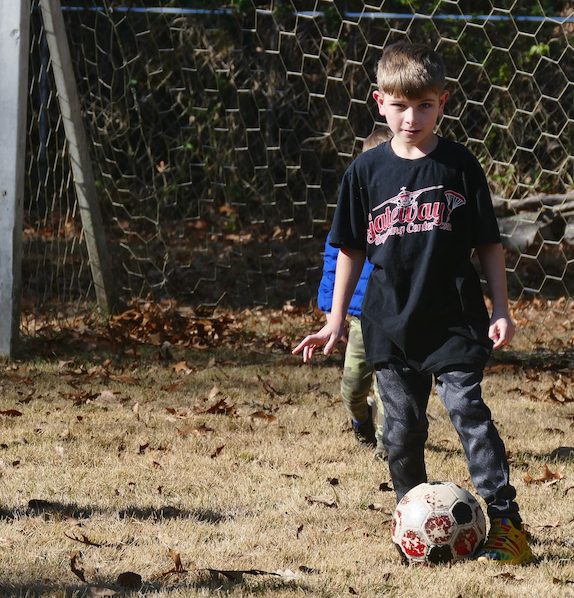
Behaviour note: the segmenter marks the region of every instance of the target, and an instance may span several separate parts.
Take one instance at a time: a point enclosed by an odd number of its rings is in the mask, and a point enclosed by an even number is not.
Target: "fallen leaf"
[[[182,565],[180,556],[179,554],[175,552],[170,548],[168,552],[168,554],[172,559],[173,560],[175,565],[174,570],[176,572],[185,572],[185,570]]]
[[[227,404],[226,399],[222,399],[207,409],[201,410],[197,413],[205,413],[221,415],[233,415],[236,411],[235,406]]]
[[[11,409],[4,411],[0,411],[0,415],[4,415],[8,417],[19,417],[23,415],[22,413],[18,411],[13,409]]]
[[[221,452],[224,448],[225,445],[223,445],[219,447],[209,456],[213,459],[217,457]]]
[[[75,356],[67,360],[59,360],[58,365],[61,369],[62,369],[72,364],[76,361],[76,357]]]
[[[138,384],[138,380],[132,377],[125,375],[121,375],[109,374],[109,378],[110,380],[122,382],[128,384]]]
[[[524,477],[525,483],[536,483],[540,485],[549,485],[554,484],[564,478],[564,474],[563,472],[567,464],[563,464],[553,473],[545,462],[545,471],[543,475],[539,478],[533,478],[530,474],[526,473]]]
[[[273,396],[280,396],[284,394],[284,393],[278,391],[274,388],[269,380],[264,379],[258,374],[257,373],[257,378],[261,383],[265,391],[269,394]]]
[[[71,570],[81,581],[86,582],[84,569],[83,564],[81,558],[81,552],[76,551],[71,554],[70,562],[70,566]]]
[[[542,529],[556,528],[560,526],[561,525],[560,520],[556,520],[555,522],[548,524],[540,525],[536,526],[537,528]]]
[[[188,374],[192,371],[189,367],[187,363],[187,361],[183,360],[185,361],[182,361],[172,365],[170,369],[171,369],[176,373],[178,374],[183,373]],[[183,382],[178,383],[182,385]]]
[[[324,495],[318,496],[313,496],[309,495],[304,498],[311,504],[317,503],[327,505],[325,506],[337,508],[337,504],[336,500],[329,496]]]
[[[88,537],[83,534],[81,534],[81,538],[74,536],[69,535],[65,532],[64,531],[64,536],[71,540],[82,543],[89,546],[100,547],[105,546],[102,544],[96,543],[90,540]],[[73,553],[76,554],[81,554],[79,553]]]
[[[278,421],[276,417],[263,411],[258,411],[253,413],[249,416],[253,419],[261,419],[266,421],[270,423],[277,423]]]
[[[521,581],[525,578],[514,573],[508,572],[503,572],[493,576],[494,578],[509,579],[517,581]]]
[[[183,418],[187,418],[188,415],[187,412],[179,412],[178,413],[176,409],[169,407],[165,407],[166,411],[173,417],[167,419],[173,420],[174,418],[179,419]]]
[[[177,427],[177,431],[182,435],[193,434],[199,436],[206,436],[209,432],[213,432],[213,429],[209,428],[204,423],[199,426],[192,426],[185,424]]]
[[[162,390],[170,392],[175,390],[184,384],[183,380],[178,382],[175,382],[169,386],[162,386]]]
[[[208,400],[212,400],[220,391],[219,387],[216,385],[214,386],[213,386],[208,395]]]

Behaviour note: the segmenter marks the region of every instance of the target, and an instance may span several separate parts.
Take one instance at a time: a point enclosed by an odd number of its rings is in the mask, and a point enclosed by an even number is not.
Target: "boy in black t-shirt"
[[[492,349],[509,343],[515,331],[508,312],[504,255],[487,183],[479,163],[464,146],[438,137],[433,130],[446,102],[444,65],[440,57],[425,45],[400,42],[386,48],[377,68],[378,90],[372,94],[395,137],[358,157],[344,174],[329,243],[340,248],[330,321],[316,334],[308,336],[292,351],[309,360],[318,346],[326,343],[324,354],[329,354],[344,332],[345,315],[366,255],[374,266],[362,306],[362,324],[367,361],[375,365],[385,416],[383,440],[388,453],[389,466],[398,501],[413,487],[427,480],[423,451],[428,433],[427,407],[433,376],[437,392],[461,439],[474,486],[486,503],[491,525],[488,538],[477,560],[502,564],[521,564],[533,561],[515,500],[516,492],[510,481],[505,448],[482,398],[480,386],[484,368]],[[479,277],[469,258],[475,248],[492,295],[493,311],[489,321]]]

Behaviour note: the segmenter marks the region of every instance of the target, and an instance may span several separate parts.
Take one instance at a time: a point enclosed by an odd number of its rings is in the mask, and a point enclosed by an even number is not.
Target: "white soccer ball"
[[[452,482],[434,482],[420,484],[408,492],[397,505],[392,522],[392,540],[398,547],[404,558],[411,562],[428,562],[434,564],[447,563],[472,558],[482,545],[486,534],[486,520],[481,507],[476,498],[467,490]]]

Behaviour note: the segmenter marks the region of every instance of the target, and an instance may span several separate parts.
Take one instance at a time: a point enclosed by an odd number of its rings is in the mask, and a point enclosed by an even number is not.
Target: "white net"
[[[518,317],[539,322],[536,340],[542,345],[571,346],[572,338],[567,323],[573,285],[574,202],[573,181],[574,18],[568,2],[520,3],[507,0],[473,2],[392,0],[380,2],[308,0],[158,1],[69,0],[64,14],[114,270],[122,300],[168,300],[192,306],[277,306],[289,301],[308,303],[316,294],[322,266],[322,247],[330,226],[342,174],[376,126],[377,116],[372,97],[375,65],[385,45],[400,40],[422,41],[438,49],[446,62],[450,95],[439,132],[468,146],[478,156],[489,179],[505,243],[510,292]],[[25,306],[91,305],[94,295],[73,188],[40,12],[33,1],[27,195],[24,262]],[[564,324],[548,333],[548,322],[557,318]],[[538,300],[537,312],[526,312]]]

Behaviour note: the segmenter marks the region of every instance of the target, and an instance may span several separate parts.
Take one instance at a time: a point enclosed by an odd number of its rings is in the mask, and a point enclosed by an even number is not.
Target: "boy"
[[[348,312],[350,316],[347,345],[345,355],[343,374],[341,382],[341,393],[344,405],[351,418],[353,431],[358,444],[375,448],[374,461],[382,461],[387,457],[382,438],[382,432],[384,421],[384,411],[381,403],[377,385],[375,383],[376,419],[376,431],[373,421],[373,406],[368,403],[374,369],[374,365],[368,365],[365,360],[365,352],[360,320],[362,302],[368,279],[373,267],[369,261],[365,261],[359,280],[349,306]],[[330,232],[326,240],[324,258],[323,273],[318,292],[318,307],[325,312],[328,322],[331,311],[337,259],[340,250],[330,245]],[[387,140],[393,135],[387,127],[377,129],[366,138],[361,151],[366,152]]]
[[[449,95],[445,88],[444,63],[428,46],[400,42],[386,48],[376,70],[378,87],[373,96],[394,135],[392,140],[358,157],[345,173],[331,232],[331,244],[340,247],[331,316],[328,323],[316,334],[309,336],[292,351],[303,351],[304,362],[311,358],[317,346],[326,343],[324,351],[328,355],[344,332],[345,313],[366,254],[374,265],[362,306],[362,322],[367,361],[375,365],[385,416],[383,439],[397,499],[426,479],[424,448],[428,427],[426,412],[433,376],[437,391],[461,439],[474,486],[486,503],[491,524],[488,538],[478,557],[478,561],[517,565],[533,561],[515,499],[516,492],[509,482],[509,470],[504,446],[481,395],[482,371],[492,349],[509,343],[515,331],[508,313],[504,256],[486,178],[477,161],[464,146],[438,137],[433,130]],[[491,292],[493,311],[489,321],[479,278],[469,259],[474,246]]]

